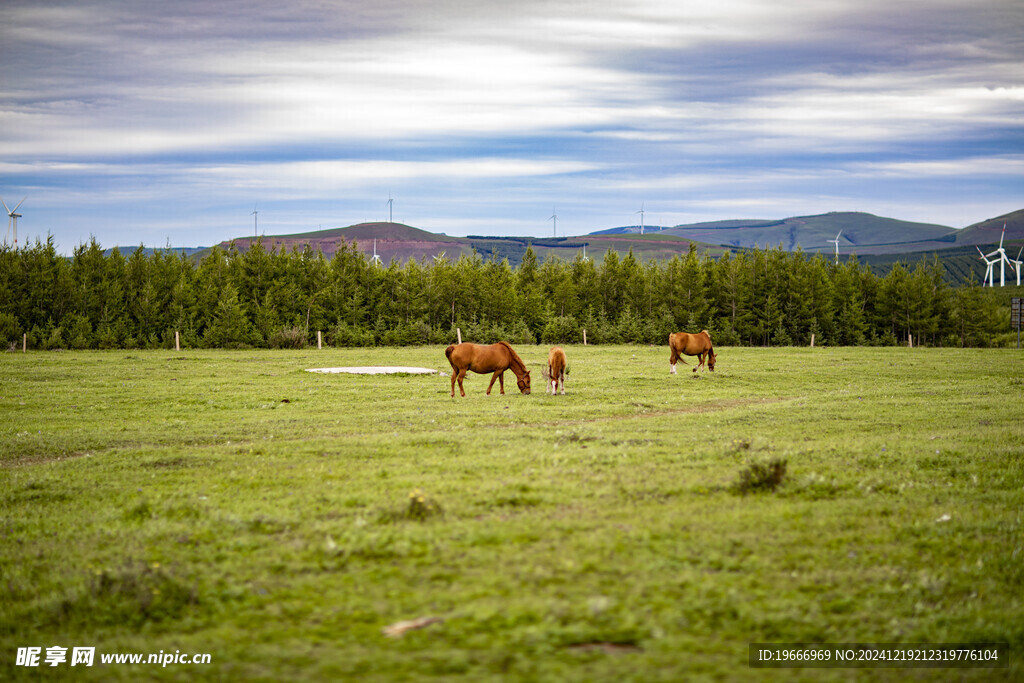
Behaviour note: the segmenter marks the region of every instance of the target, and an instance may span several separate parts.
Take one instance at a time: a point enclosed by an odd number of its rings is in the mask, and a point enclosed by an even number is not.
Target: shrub
[[[509,328],[506,340],[513,344],[537,344],[537,338],[524,321],[520,319],[512,323]]]
[[[12,314],[5,312],[0,312],[0,342],[3,346],[14,345],[20,346],[21,338],[21,329],[17,318]]]
[[[580,342],[582,338],[580,325],[574,316],[557,316],[548,321],[543,330],[541,335],[542,341],[546,344],[553,344],[576,343]]]
[[[407,507],[394,511],[385,511],[380,518],[380,523],[388,523],[406,520],[423,522],[432,517],[442,515],[443,511],[439,503],[425,494],[418,488],[410,492]]]
[[[300,327],[293,327],[289,328],[281,329],[271,333],[268,339],[268,344],[271,348],[280,349],[300,349],[305,347],[307,343],[305,332]]]
[[[782,482],[786,473],[786,459],[776,457],[765,461],[751,461],[740,471],[738,480],[733,486],[733,490],[737,493],[743,494],[768,491],[774,491]]]
[[[328,343],[338,347],[351,347],[374,346],[376,342],[373,332],[369,330],[346,324],[348,323],[341,322],[328,333]]]

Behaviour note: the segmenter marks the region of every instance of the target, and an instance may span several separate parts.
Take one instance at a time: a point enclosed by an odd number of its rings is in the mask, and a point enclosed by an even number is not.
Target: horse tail
[[[455,345],[450,345],[446,348],[445,353],[446,357],[450,361],[451,359],[451,355],[454,349],[455,349]]]

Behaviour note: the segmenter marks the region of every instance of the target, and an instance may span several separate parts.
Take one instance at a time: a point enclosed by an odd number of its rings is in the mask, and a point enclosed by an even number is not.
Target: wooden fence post
[[[23,353],[27,353],[27,333],[23,333]]]
[[[908,333],[908,348],[913,348],[913,341],[912,334]]]
[[[587,346],[586,330],[584,327],[582,331],[583,337],[583,344]]]
[[[175,352],[180,351],[180,338],[179,331],[175,329]]]
[[[810,343],[810,347],[814,347],[815,338],[815,334],[813,332],[811,335]]]
[[[318,330],[317,333],[317,342],[318,350],[323,348],[322,347],[322,331]]]
[[[461,330],[460,328],[457,328],[457,336],[458,340],[457,343],[460,344],[462,343]]]

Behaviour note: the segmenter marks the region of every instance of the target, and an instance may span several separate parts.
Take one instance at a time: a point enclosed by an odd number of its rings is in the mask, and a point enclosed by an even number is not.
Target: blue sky
[[[254,208],[263,234],[285,234],[387,219],[390,195],[396,221],[447,234],[551,235],[554,211],[560,236],[637,223],[643,205],[646,223],[666,225],[732,218],[777,218],[837,211],[864,211],[894,218],[960,227],[1024,207],[1024,4],[1016,0],[827,0],[794,2],[622,0],[487,2],[324,0],[218,2],[113,0],[50,2],[7,0],[0,7],[0,194],[10,207],[22,199],[19,241],[52,234],[64,254],[93,236],[103,245],[198,246],[252,233]]]

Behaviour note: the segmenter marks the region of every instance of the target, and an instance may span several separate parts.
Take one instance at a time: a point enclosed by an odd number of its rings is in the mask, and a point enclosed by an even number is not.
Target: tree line
[[[599,262],[578,254],[572,261],[556,258],[539,261],[531,247],[519,266],[477,255],[373,265],[354,243],[344,243],[329,260],[316,250],[267,249],[260,240],[245,251],[215,247],[197,262],[172,250],[106,253],[94,239],[75,248],[71,257],[58,255],[51,238],[20,249],[0,248],[0,341],[19,346],[25,334],[32,349],[173,348],[176,330],[183,346],[197,348],[300,347],[312,342],[321,329],[329,346],[452,344],[459,328],[464,340],[488,343],[504,339],[514,343],[577,343],[586,329],[588,343],[665,343],[671,331],[708,329],[716,345],[808,345],[813,334],[817,345],[891,345],[907,343],[941,346],[987,346],[1009,330],[1009,316],[990,291],[974,283],[954,289],[944,283],[940,263],[923,260],[912,269],[900,263],[882,278],[853,258],[838,266],[823,256],[772,249],[745,251],[713,259],[696,251],[664,261],[641,262],[631,252],[622,258],[610,248]]]

